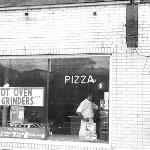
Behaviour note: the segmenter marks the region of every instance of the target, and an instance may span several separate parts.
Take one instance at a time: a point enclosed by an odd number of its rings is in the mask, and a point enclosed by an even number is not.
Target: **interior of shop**
[[[3,87],[7,82],[9,85],[9,87],[44,87],[46,90],[44,99],[46,102],[44,106],[19,106],[1,105],[0,110],[0,127],[25,128],[43,128],[47,127],[46,131],[48,131],[48,139],[53,140],[67,140],[80,141],[78,137],[80,126],[81,120],[76,113],[76,110],[80,103],[86,98],[89,91],[92,91],[93,95],[93,102],[101,108],[100,110],[95,113],[94,120],[96,124],[96,139],[94,142],[109,142],[109,57],[105,56],[90,56],[92,57],[74,58],[67,58],[39,59],[32,59],[0,60],[0,86]]]

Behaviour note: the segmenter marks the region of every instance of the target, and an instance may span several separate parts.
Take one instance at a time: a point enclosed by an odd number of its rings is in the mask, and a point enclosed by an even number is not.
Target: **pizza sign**
[[[65,78],[65,84],[69,82],[73,84],[77,84],[81,83],[82,84],[91,83],[95,83],[96,82],[96,78],[95,80],[92,75],[73,75],[69,76],[71,75],[66,75]]]

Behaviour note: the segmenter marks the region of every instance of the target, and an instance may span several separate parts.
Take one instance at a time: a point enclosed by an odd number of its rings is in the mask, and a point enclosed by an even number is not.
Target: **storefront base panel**
[[[28,139],[24,139],[4,138],[0,138],[0,150],[111,150],[111,148],[109,144],[107,143],[102,143],[84,142],[80,142],[74,141],[76,142],[70,141],[62,141],[48,140],[50,139],[44,140]]]

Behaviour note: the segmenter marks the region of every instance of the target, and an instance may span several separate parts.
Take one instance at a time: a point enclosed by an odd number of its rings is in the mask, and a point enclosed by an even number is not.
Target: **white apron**
[[[79,133],[79,137],[82,141],[83,140],[86,138],[87,134],[87,127],[89,124],[93,124],[94,122],[94,120],[93,119],[89,119],[89,122],[86,122],[82,120],[81,121]]]

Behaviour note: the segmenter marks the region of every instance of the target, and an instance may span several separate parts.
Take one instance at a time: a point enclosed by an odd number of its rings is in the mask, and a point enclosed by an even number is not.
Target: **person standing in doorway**
[[[84,139],[86,135],[87,127],[88,124],[93,124],[94,122],[94,113],[96,109],[97,111],[98,107],[93,101],[92,94],[93,93],[89,93],[86,99],[83,100],[80,104],[76,111],[76,112],[81,119],[81,121],[79,133],[79,137],[80,139]]]

